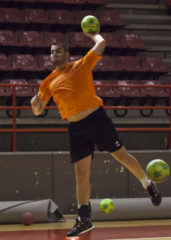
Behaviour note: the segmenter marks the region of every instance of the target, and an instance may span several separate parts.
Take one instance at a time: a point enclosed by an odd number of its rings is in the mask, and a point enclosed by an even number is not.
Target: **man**
[[[66,46],[62,44],[52,45],[51,48],[51,61],[55,64],[55,69],[48,77],[44,79],[40,86],[38,94],[32,98],[31,102],[33,113],[38,116],[43,111],[51,96],[56,104],[63,119],[67,119],[69,123],[70,149],[71,155],[71,162],[74,163],[76,183],[76,193],[78,208],[78,216],[76,220],[76,223],[71,231],[66,234],[70,237],[77,236],[94,228],[91,222],[91,208],[89,203],[90,193],[90,173],[91,161],[94,150],[95,143],[101,151],[104,150],[110,152],[115,159],[130,170],[130,171],[142,184],[150,196],[153,204],[157,206],[161,203],[161,196],[156,187],[147,177],[137,160],[127,152],[119,138],[111,119],[107,116],[103,106],[103,100],[97,96],[93,82],[92,71],[97,61],[99,61],[106,45],[105,39],[98,33],[96,34],[85,34],[95,43],[92,49],[80,60],[73,62],[69,62],[69,52]]]

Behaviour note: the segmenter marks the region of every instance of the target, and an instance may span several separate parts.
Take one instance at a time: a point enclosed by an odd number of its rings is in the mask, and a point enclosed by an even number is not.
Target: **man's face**
[[[68,52],[66,52],[62,46],[58,45],[52,45],[51,48],[51,55],[50,55],[52,63],[53,63],[58,66],[65,64],[65,63],[68,59]]]

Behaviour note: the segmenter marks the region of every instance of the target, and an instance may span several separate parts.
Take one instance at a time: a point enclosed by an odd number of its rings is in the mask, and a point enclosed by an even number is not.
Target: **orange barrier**
[[[31,129],[17,129],[16,122],[16,110],[26,109],[30,110],[32,106],[16,106],[16,87],[38,87],[38,84],[0,84],[0,87],[12,87],[13,91],[12,92],[12,105],[10,106],[0,106],[0,110],[12,110],[13,114],[12,121],[12,128],[10,129],[0,129],[0,133],[12,133],[12,151],[15,152],[16,150],[16,134],[20,132],[66,132],[69,130],[66,128],[48,128],[35,129],[37,128]],[[143,88],[141,87],[164,88],[169,88],[170,90],[170,106],[105,106],[105,109],[167,109],[171,109],[171,85],[157,85],[151,85],[131,84],[124,86],[126,85],[106,84],[101,84],[100,87],[136,87]],[[170,127],[164,128],[117,128],[118,131],[158,131],[156,132],[161,131],[169,132],[169,150],[171,147],[171,110],[170,113],[170,117],[169,115],[170,123]],[[57,107],[55,106],[47,106],[46,109],[57,109]],[[99,85],[94,84],[98,87]]]

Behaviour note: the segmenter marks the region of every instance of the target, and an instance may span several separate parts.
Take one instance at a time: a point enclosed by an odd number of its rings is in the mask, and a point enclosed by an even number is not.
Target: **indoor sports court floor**
[[[130,221],[124,221],[102,222],[94,222],[95,229],[90,232],[86,233],[82,235],[78,238],[69,238],[72,240],[114,240],[118,239],[127,240],[166,240],[171,239],[171,218],[166,220],[152,220]],[[70,218],[65,222],[52,223],[44,224],[33,224],[30,226],[25,226],[21,224],[11,225],[0,225],[0,240],[66,240],[65,236],[68,229],[73,228],[74,220]]]

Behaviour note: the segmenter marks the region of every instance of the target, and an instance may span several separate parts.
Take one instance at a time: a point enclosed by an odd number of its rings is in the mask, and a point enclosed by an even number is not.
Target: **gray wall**
[[[70,164],[70,159],[69,152],[39,152],[35,153],[31,152],[18,152],[14,153],[0,153],[0,201],[26,200],[35,199],[43,199],[50,198],[54,200],[63,214],[71,214],[76,212],[75,183],[74,172],[74,168],[72,164]],[[102,153],[96,152],[92,164],[91,182],[92,190],[91,198],[116,198],[147,197],[146,193],[133,175],[128,172],[128,170],[123,167],[110,156],[110,154],[104,152]],[[140,162],[144,169],[148,162],[154,159],[159,158],[167,161],[171,168],[171,150],[161,151],[150,151],[130,151]],[[171,191],[170,184],[171,176],[165,183],[157,184],[163,196],[171,196]]]

